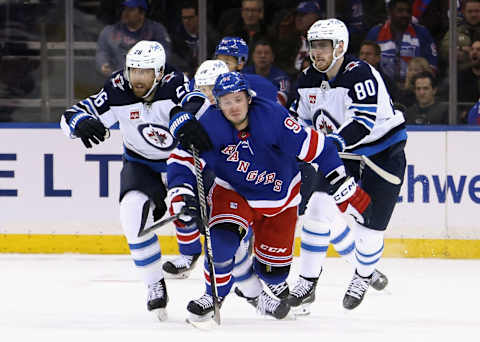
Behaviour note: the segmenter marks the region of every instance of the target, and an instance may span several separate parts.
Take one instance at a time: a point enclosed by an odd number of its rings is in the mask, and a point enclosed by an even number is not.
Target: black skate
[[[306,315],[310,314],[310,305],[314,302],[315,298],[315,292],[318,278],[307,278],[300,275],[295,286],[290,293],[287,299],[287,301],[296,315]]]
[[[344,308],[351,310],[357,307],[361,303],[368,288],[370,284],[372,276],[366,277],[361,277],[356,271],[347,290],[343,300],[343,304]]]
[[[371,281],[370,283],[371,287],[378,291],[382,291],[386,287],[388,283],[388,279],[385,274],[382,273],[376,269],[375,269],[372,275]]]
[[[288,314],[290,310],[289,304],[285,301],[280,301],[272,297],[264,291],[257,297],[248,297],[244,295],[238,287],[235,288],[235,293],[239,296],[246,299],[249,304],[256,308],[257,312],[263,315],[271,316],[277,319],[281,319],[285,318]]]
[[[269,288],[273,295],[275,295],[279,300],[283,300],[287,298],[290,292],[289,293],[289,288],[288,284],[285,280],[284,282],[277,284],[267,284],[265,285]]]
[[[182,255],[170,261],[165,262],[162,267],[164,272],[171,278],[178,278],[183,279],[188,278],[191,272],[195,266],[200,254],[190,255]]]
[[[148,285],[148,293],[147,310],[154,312],[160,321],[166,320],[167,318],[166,306],[168,302],[168,296],[165,281],[163,277],[162,279],[155,283]]]
[[[187,306],[187,310],[188,310],[190,314],[189,321],[198,322],[206,321],[212,319],[214,315],[214,308],[213,297],[205,292],[200,298],[195,300],[191,300]],[[223,298],[219,297],[220,305],[221,305]]]

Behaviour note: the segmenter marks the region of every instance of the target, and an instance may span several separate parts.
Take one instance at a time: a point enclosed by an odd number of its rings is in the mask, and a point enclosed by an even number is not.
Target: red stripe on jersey
[[[185,161],[189,162],[193,167],[194,165],[194,161],[193,157],[189,156],[181,156],[177,154],[173,153],[171,153],[170,156],[170,158],[176,159],[181,161]],[[201,162],[200,168],[203,169],[203,166]]]
[[[284,210],[290,203],[300,192],[301,182],[298,182],[292,189],[292,190],[288,199],[283,206],[274,208],[253,208],[256,210],[260,212],[265,215],[272,216],[277,214]]]
[[[315,158],[318,146],[318,138],[319,140],[318,134],[315,130],[311,129],[310,132],[311,132],[311,136],[308,151],[306,156],[303,160],[307,162],[310,162]]]
[[[200,232],[198,231],[188,235],[182,235],[178,233],[176,235],[178,241],[181,242],[186,243],[191,242],[195,240],[200,236]]]
[[[209,226],[213,226],[216,224],[224,222],[229,222],[233,221],[235,222],[242,227],[249,228],[245,226],[245,222],[235,216],[229,216],[223,215],[220,217],[215,217],[211,220],[209,222]]]
[[[217,276],[215,277],[216,281],[216,285],[218,286],[227,285],[231,278],[231,274],[228,274],[228,275],[221,277]],[[208,274],[205,270],[204,272],[204,275],[207,283],[210,284],[210,279],[209,272]]]

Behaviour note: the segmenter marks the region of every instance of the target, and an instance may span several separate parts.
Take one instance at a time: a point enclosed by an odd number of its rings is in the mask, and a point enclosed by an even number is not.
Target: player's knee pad
[[[338,214],[339,210],[334,201],[332,197],[326,193],[322,192],[314,192],[311,197],[309,203],[308,207],[305,213],[305,217],[311,220],[327,222],[332,222]]]
[[[120,220],[123,230],[128,242],[137,242],[145,239],[138,238],[138,233],[145,225],[150,208],[150,201],[147,195],[139,191],[134,190],[126,193],[123,197],[120,203]],[[145,238],[152,238],[148,234]]]
[[[290,269],[291,265],[281,266],[273,266],[265,264],[261,262],[256,258],[254,260],[254,270],[257,275],[261,279],[265,282],[271,284],[277,284],[282,282],[286,280],[288,276]]]
[[[224,262],[228,260],[232,260],[239,246],[241,239],[240,235],[238,232],[238,226],[230,223],[221,223],[210,228],[210,234],[213,253],[213,258],[215,263],[220,263]]]

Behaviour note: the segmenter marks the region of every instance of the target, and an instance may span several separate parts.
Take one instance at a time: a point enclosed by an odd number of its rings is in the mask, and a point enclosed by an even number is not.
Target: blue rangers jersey
[[[399,111],[394,110],[392,103],[384,82],[378,71],[366,63],[356,58],[346,56],[336,77],[329,81],[325,73],[321,73],[311,67],[307,68],[301,75],[298,82],[297,99],[292,103],[291,111],[298,116],[301,123],[313,127],[334,138],[339,147],[343,151],[369,156],[375,154],[400,141],[407,139],[403,114]]]
[[[345,169],[338,155],[335,144],[314,130],[303,127],[291,117],[286,109],[278,104],[260,97],[254,97],[249,107],[249,121],[247,129],[238,132],[215,106],[210,106],[199,120],[211,139],[214,149],[201,154],[202,166],[207,165],[216,176],[215,182],[223,187],[234,190],[245,198],[251,207],[268,216],[275,215],[287,208],[297,205],[300,201],[300,189],[301,179],[296,157],[304,161],[318,163],[320,169],[333,184],[345,176]],[[178,147],[171,155],[167,163],[167,175],[169,187],[186,186],[196,190],[193,159],[190,154]]]
[[[125,150],[125,158],[137,161],[145,159],[153,161],[167,159],[176,144],[174,137],[170,134],[168,127],[169,121],[169,113],[172,107],[179,103],[181,98],[187,93],[188,81],[183,74],[177,72],[167,66],[164,77],[158,85],[152,102],[147,102],[135,96],[124,76],[124,71],[117,71],[107,80],[100,92],[81,101],[65,111],[61,119],[61,127],[66,135],[75,138],[71,123],[76,116],[87,114],[100,120],[107,128],[118,122],[122,133]]]

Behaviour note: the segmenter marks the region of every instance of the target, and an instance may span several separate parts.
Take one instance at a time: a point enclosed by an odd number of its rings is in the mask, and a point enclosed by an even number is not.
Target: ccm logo
[[[264,244],[261,244],[260,247],[262,250],[274,253],[285,253],[287,250],[287,248],[283,248],[271,247]]]

